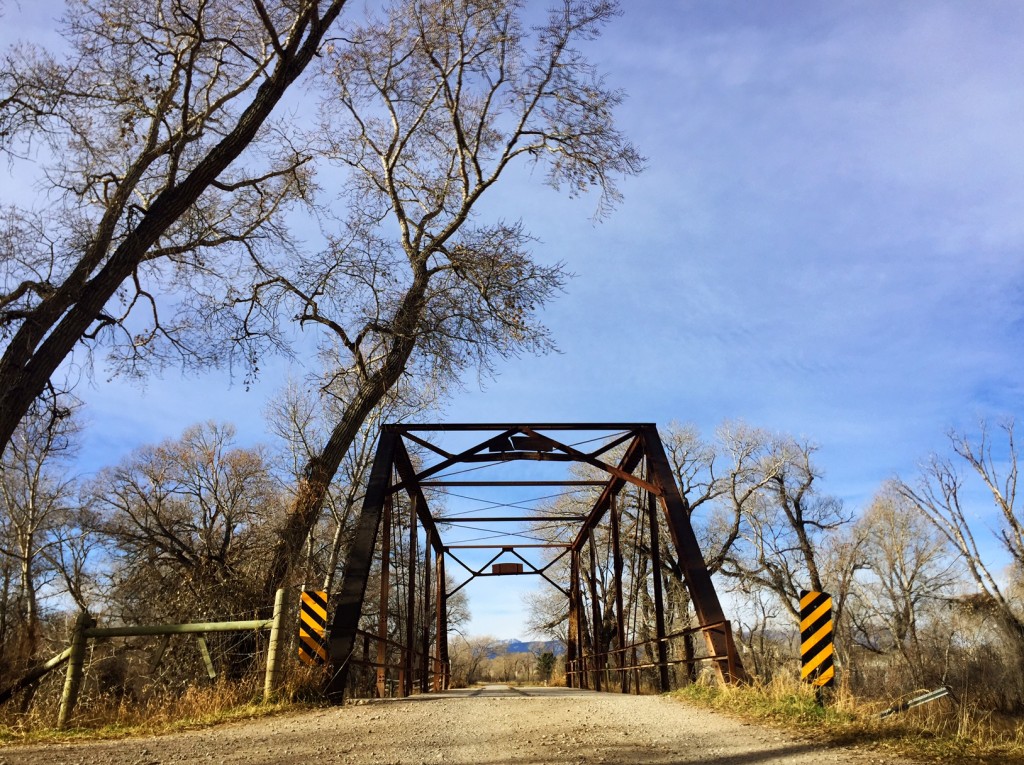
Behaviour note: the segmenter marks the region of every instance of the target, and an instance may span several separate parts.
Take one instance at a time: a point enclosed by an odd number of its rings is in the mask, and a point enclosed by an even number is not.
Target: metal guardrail
[[[937,700],[946,696],[951,696],[955,701],[956,699],[948,685],[942,687],[915,698],[908,701],[893,705],[879,714],[879,718],[882,719],[892,715],[904,712],[914,707]]]

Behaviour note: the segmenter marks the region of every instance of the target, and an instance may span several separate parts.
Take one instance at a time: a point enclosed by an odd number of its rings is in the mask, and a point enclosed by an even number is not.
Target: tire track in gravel
[[[309,765],[604,765],[820,765],[897,765],[903,761],[876,753],[821,746],[772,729],[745,723],[665,697],[616,695],[554,688],[513,689],[507,686],[489,686],[479,689],[380,701],[228,724],[205,730],[119,741],[0,747],[0,765],[166,765],[172,763],[199,763]]]

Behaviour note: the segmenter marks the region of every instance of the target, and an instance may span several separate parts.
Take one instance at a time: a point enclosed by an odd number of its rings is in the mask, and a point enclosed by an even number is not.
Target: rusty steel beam
[[[390,589],[390,552],[392,532],[392,519],[393,499],[391,495],[385,498],[383,513],[382,524],[384,532],[381,547],[381,560],[378,631],[377,656],[377,674],[376,683],[378,697],[383,698],[387,696],[387,679],[386,654],[389,635],[388,624],[390,616],[389,611]]]
[[[479,522],[483,523],[530,522],[546,521],[555,522],[567,522],[572,521],[579,522],[585,520],[587,516],[577,515],[563,515],[561,516],[535,516],[531,517],[513,516],[460,516],[456,517],[446,516],[441,516],[434,518],[434,523],[456,525],[454,524]]]
[[[573,461],[584,462],[600,469],[608,473],[624,482],[628,482],[650,491],[657,491],[656,487],[633,475],[631,471],[625,471],[618,467],[610,465],[549,437],[537,434],[532,430],[526,427],[525,431],[539,439],[548,442],[555,448],[560,450]]]
[[[329,649],[330,671],[326,692],[332,703],[342,704],[348,677],[349,659],[355,649],[355,640],[379,528],[384,501],[389,488],[396,444],[399,439],[398,434],[385,428],[381,432],[364,499],[348,555],[332,625]]]
[[[624,648],[626,644],[622,583],[623,563],[620,541],[620,513],[617,495],[613,495],[609,512],[611,528],[615,595],[616,640],[619,650],[617,654],[618,658],[621,692],[625,694],[629,692],[629,682],[628,673],[624,671],[626,664],[626,658]]]
[[[580,687],[578,675],[579,633],[579,613],[580,597],[579,574],[579,551],[573,550],[571,554],[570,565],[570,582],[568,616],[567,655],[566,659],[567,667],[567,683],[570,688]]]
[[[417,510],[418,517],[428,535],[428,539],[435,543],[435,552],[440,553],[440,536],[435,524],[424,495],[420,487],[415,481],[415,471],[410,457],[402,441],[398,439],[395,448],[394,462],[397,469],[399,477],[402,482],[401,486],[405,487]]]
[[[581,549],[590,530],[598,524],[610,503],[611,497],[618,493],[626,481],[614,475],[608,482],[593,506],[587,518],[571,545],[577,549]],[[618,468],[622,471],[631,474],[639,464],[643,456],[643,448],[642,441],[638,436],[632,442],[620,461]]]
[[[569,486],[590,487],[605,486],[608,480],[534,480],[512,481],[485,481],[479,480],[453,481],[441,480],[439,481],[426,481],[420,482],[420,486],[427,487],[562,487]]]
[[[505,553],[508,549],[503,547],[478,570],[475,570],[471,568],[452,553],[448,552],[449,548],[445,548],[446,552],[459,564],[470,573],[470,577],[465,580],[453,590],[446,593],[446,598],[454,595],[474,579],[485,574],[481,573]]]
[[[407,585],[406,636],[403,658],[404,671],[402,687],[402,695],[407,697],[412,695],[413,688],[414,656],[416,609],[416,578],[418,565],[417,502],[413,499],[411,503],[409,521],[409,539]]]
[[[431,606],[431,545],[428,539],[428,543],[424,545],[424,558],[422,595],[423,608],[422,608],[420,689],[421,693],[427,693],[429,689],[429,661]]]
[[[600,604],[597,594],[596,575],[597,571],[595,539],[592,526],[588,531],[589,562],[590,566],[589,588],[593,615],[591,624],[592,630],[592,648],[593,654],[592,659],[594,670],[594,690],[601,691],[603,642],[601,634],[603,623]]]
[[[509,435],[520,432],[522,428],[527,427],[538,430],[564,431],[568,430],[589,431],[610,431],[617,432],[627,430],[635,430],[645,427],[653,427],[654,423],[634,423],[533,423],[521,424],[501,423],[433,423],[429,424],[411,423],[392,424],[387,426],[396,432],[421,431],[455,432],[472,431],[508,431]]]
[[[443,665],[441,657],[442,631],[445,627],[445,617],[443,613],[446,606],[445,601],[445,589],[444,554],[440,553],[436,558],[435,607],[435,644],[433,690],[440,692],[443,688]]]
[[[472,455],[460,461],[467,463],[497,463],[517,461],[576,462],[577,460],[569,454],[549,452],[519,452],[507,451]]]
[[[441,677],[439,685],[441,690],[447,690],[449,686],[450,674],[450,668],[448,648],[448,631],[445,556],[442,552],[437,556],[438,572],[438,584],[438,617],[436,638],[438,659],[440,664]]]
[[[489,439],[427,468],[414,476],[412,480],[418,483],[423,481],[423,479],[440,472],[452,466],[469,460],[469,458],[476,455],[487,447],[491,439]],[[517,432],[516,428],[506,429],[505,434],[510,436]]]
[[[569,548],[573,545],[566,543],[521,544],[520,544],[493,544],[487,545],[467,544],[445,545],[444,550],[461,549],[497,549],[504,550],[537,548],[544,549],[556,548],[557,549]],[[508,536],[503,534],[502,536]]]
[[[644,428],[641,434],[647,459],[649,475],[660,491],[660,499],[677,552],[686,585],[700,625],[703,626],[726,621],[722,608],[706,565],[656,427],[652,425]],[[721,679],[730,684],[746,682],[748,678],[733,644],[724,634],[704,629],[703,633],[710,652],[718,658],[715,663]]]
[[[553,558],[539,570],[545,572],[550,568],[556,564],[560,560],[564,557],[571,552],[572,548],[567,546],[564,550]]]
[[[657,499],[655,495],[647,492],[647,510],[650,528],[652,567],[654,571],[653,582],[653,591],[655,611],[656,647],[658,657],[659,677],[659,690],[663,693],[671,691],[667,660],[667,645],[665,639],[666,630],[664,608],[659,523],[657,508]]]
[[[568,597],[569,593],[560,585],[547,576],[544,569],[538,569],[534,564],[514,550],[510,552],[524,562],[524,564],[530,567],[533,570],[529,572],[521,572],[525,574],[530,573],[540,575],[551,585]]]
[[[635,437],[635,431],[631,430],[624,434],[588,453],[588,456],[592,458],[596,458]]]
[[[432,443],[413,434],[410,432],[406,431],[402,432],[402,436],[410,440],[447,459],[453,457],[453,455]]]
[[[475,574],[478,572],[466,564],[447,548],[446,547],[445,552],[462,567],[471,574]],[[501,555],[504,550],[494,555],[484,566],[485,567],[497,559]]]

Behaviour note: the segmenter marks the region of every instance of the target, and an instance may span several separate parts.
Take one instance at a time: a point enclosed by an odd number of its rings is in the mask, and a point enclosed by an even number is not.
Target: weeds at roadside
[[[1024,764],[1024,721],[1017,719],[1001,719],[965,704],[959,706],[948,699],[940,705],[916,708],[902,715],[879,719],[883,705],[857,699],[843,690],[836,692],[822,707],[817,703],[812,689],[794,681],[780,680],[766,684],[738,687],[694,683],[670,694],[720,711],[794,730],[830,745],[865,747],[912,759],[969,765]]]
[[[81,699],[73,720],[73,727],[58,731],[54,726],[57,716],[55,698],[48,702],[37,696],[29,711],[22,713],[11,707],[0,709],[0,745],[19,743],[38,743],[125,738],[143,735],[156,735],[207,727],[231,721],[276,715],[292,711],[316,707],[322,703],[321,681],[316,672],[303,669],[289,674],[273,700],[266,704],[262,700],[262,678],[237,681],[222,680],[212,685],[187,687],[183,692],[153,691],[143,699],[130,696],[99,695]]]

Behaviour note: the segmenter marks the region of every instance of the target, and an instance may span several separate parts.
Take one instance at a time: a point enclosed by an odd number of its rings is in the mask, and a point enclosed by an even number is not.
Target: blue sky
[[[693,421],[709,435],[717,423],[733,418],[819,442],[825,489],[859,509],[886,477],[912,474],[919,459],[942,447],[948,427],[973,427],[980,416],[1018,415],[1022,409],[1021,323],[1024,252],[1024,4],[1017,2],[685,2],[629,0],[621,17],[589,49],[614,84],[629,93],[618,120],[650,161],[646,173],[623,184],[626,201],[605,223],[592,222],[593,199],[568,200],[521,173],[486,201],[489,213],[522,220],[538,238],[537,259],[564,262],[577,276],[545,315],[562,353],[502,362],[482,390],[471,375],[444,412],[448,421]],[[79,391],[89,405],[84,470],[115,462],[137,445],[176,435],[193,422],[210,418],[235,421],[243,443],[268,439],[261,411],[290,368],[283,362],[264,365],[265,375],[248,393],[222,375],[183,379],[173,370],[141,387],[97,373],[92,386]],[[518,594],[509,586],[499,590],[470,589],[475,631],[520,636]],[[8,4],[5,35],[39,33],[19,9]]]

